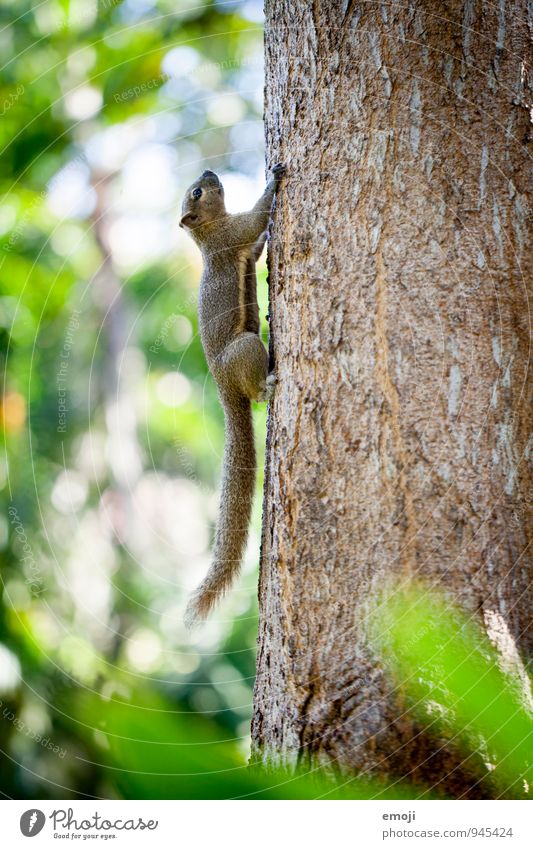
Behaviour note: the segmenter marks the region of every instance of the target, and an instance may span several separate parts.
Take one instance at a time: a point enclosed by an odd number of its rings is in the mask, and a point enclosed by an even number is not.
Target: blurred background
[[[230,211],[250,208],[264,186],[262,30],[262,2],[167,0],[53,0],[0,2],[0,195],[0,300],[3,449],[0,460],[1,514],[0,675],[0,787],[4,796],[18,798],[227,796],[244,790],[255,657],[256,595],[262,480],[258,480],[252,532],[241,582],[204,628],[191,637],[181,624],[186,596],[206,571],[216,517],[224,422],[197,333],[196,301],[201,265],[197,249],[177,223],[183,190],[207,167],[221,175]],[[260,469],[264,439],[265,410],[254,410]],[[263,259],[259,268],[260,308],[266,331],[266,274]]]
[[[183,190],[207,167],[222,176],[230,211],[250,208],[264,187],[262,28],[262,2],[203,0],[0,0],[0,355],[2,364],[0,486],[0,793],[4,798],[290,798],[332,796],[331,786],[247,768],[257,625],[256,596],[262,479],[258,479],[252,531],[241,581],[202,629],[190,636],[182,623],[185,598],[207,570],[216,518],[224,420],[197,336],[196,303],[201,267],[199,252],[177,223]],[[519,794],[531,786],[531,720],[489,645],[443,602],[428,606],[428,591],[396,602],[389,612],[391,643],[382,652],[422,721],[479,758],[481,782],[492,776],[488,795]],[[396,779],[389,788],[342,776],[338,793],[346,797],[426,798],[433,788],[414,789]],[[259,468],[263,466],[265,408],[254,409]],[[266,273],[263,259],[259,266],[259,299],[266,340]],[[481,740],[490,740],[495,753],[489,766],[479,752]]]

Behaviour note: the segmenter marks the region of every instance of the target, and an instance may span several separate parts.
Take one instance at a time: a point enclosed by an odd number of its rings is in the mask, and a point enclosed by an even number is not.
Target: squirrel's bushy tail
[[[221,398],[224,410],[225,424],[225,438],[222,483],[219,517],[214,546],[213,562],[205,578],[191,596],[185,614],[185,623],[188,628],[193,627],[207,617],[219,599],[229,588],[239,571],[247,539],[255,485],[256,461],[250,401],[244,395],[222,394]]]

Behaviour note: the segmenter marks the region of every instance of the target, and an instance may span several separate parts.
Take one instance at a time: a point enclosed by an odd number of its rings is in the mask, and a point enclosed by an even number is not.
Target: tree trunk
[[[506,644],[527,650],[528,531],[533,495],[531,472],[532,416],[530,391],[531,257],[531,139],[530,32],[526,0],[399,3],[274,0],[266,5],[266,131],[268,162],[285,161],[289,173],[277,203],[269,255],[272,349],[279,382],[269,416],[260,587],[260,629],[252,736],[255,758],[290,763],[310,760],[385,778],[403,776],[439,786],[443,793],[480,795],[457,753],[422,734],[405,712],[370,642],[368,622],[384,582],[421,578],[452,595],[467,612],[474,612],[503,652]]]

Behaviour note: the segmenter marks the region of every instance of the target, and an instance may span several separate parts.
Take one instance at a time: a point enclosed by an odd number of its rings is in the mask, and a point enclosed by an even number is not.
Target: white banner
[[[68,844],[126,847],[181,847],[228,849],[318,849],[392,847],[434,847],[500,847],[506,849],[531,848],[533,844],[533,812],[529,801],[425,801],[421,802],[345,801],[174,801],[39,801],[2,801],[0,808],[1,845],[7,849],[22,847],[37,849]]]

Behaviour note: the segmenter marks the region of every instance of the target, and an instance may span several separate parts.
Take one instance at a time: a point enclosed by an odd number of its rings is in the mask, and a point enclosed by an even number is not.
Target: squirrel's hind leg
[[[259,401],[265,401],[269,402],[272,398],[276,387],[277,378],[274,372],[270,372],[266,378],[265,383],[264,390],[260,393],[260,397],[255,400]]]
[[[263,343],[257,334],[249,332],[242,332],[225,349],[221,362],[221,370],[224,377],[224,382],[239,390],[246,397],[254,401],[263,401],[270,397],[271,392],[269,388],[272,382],[268,373],[268,353]]]

